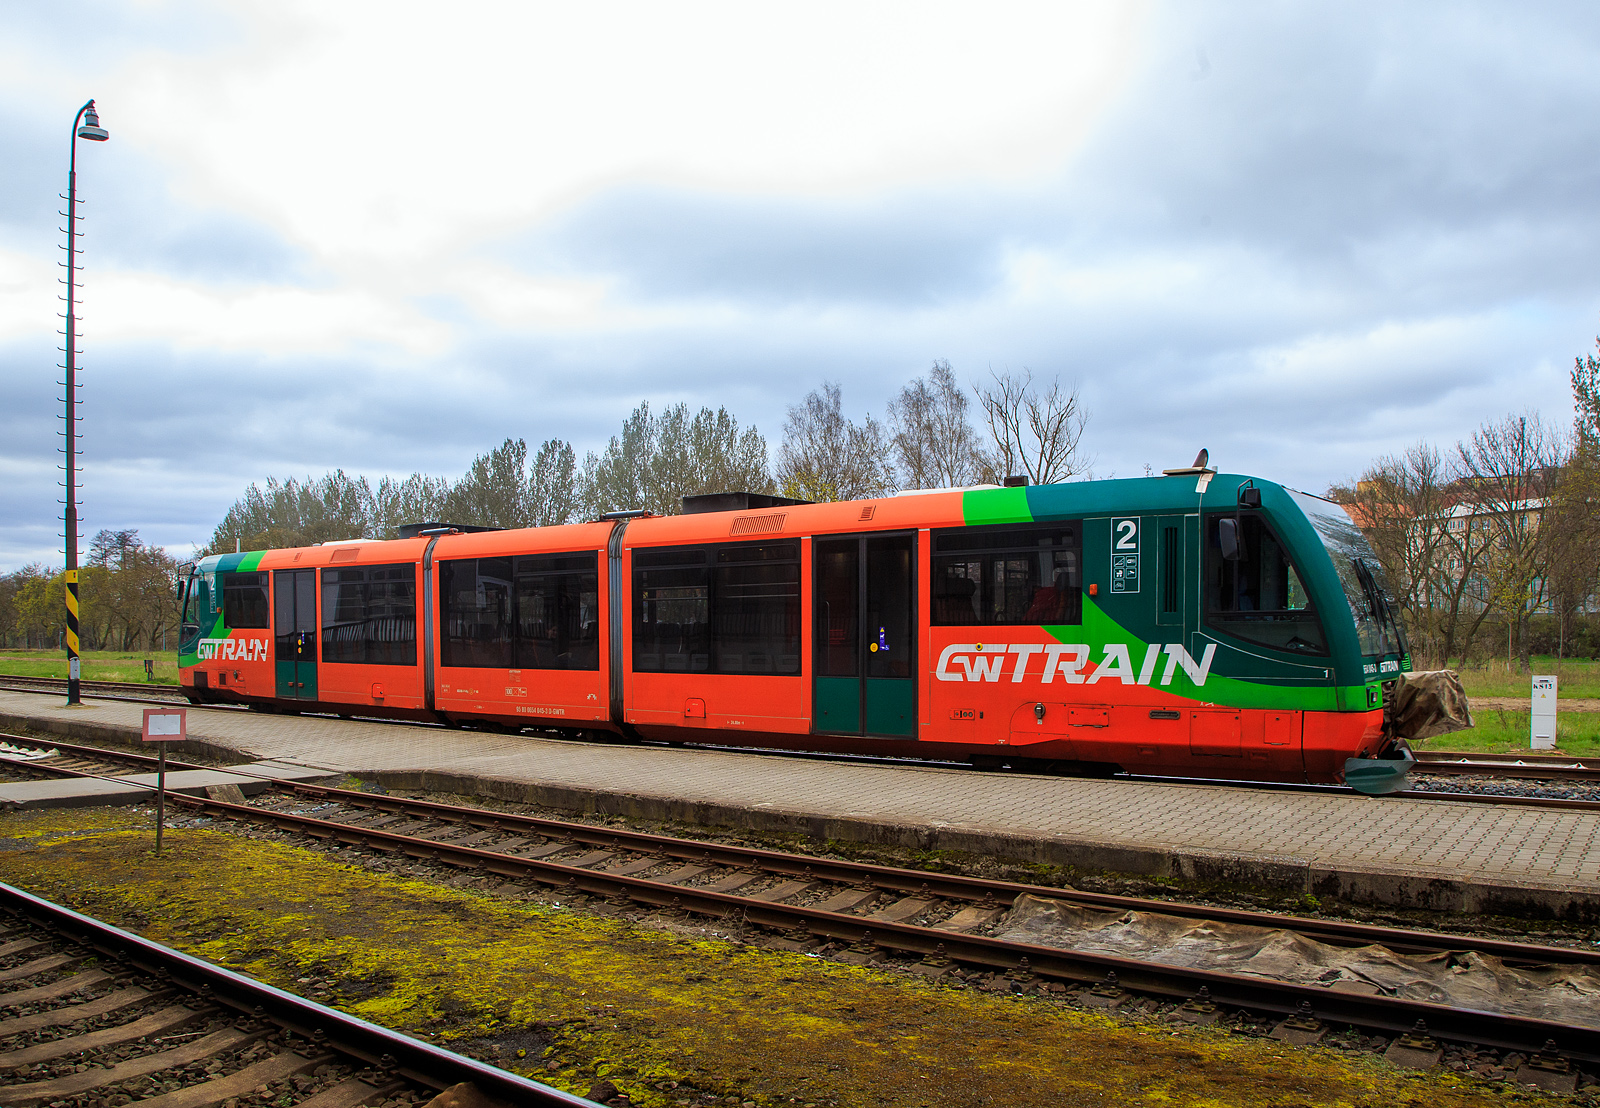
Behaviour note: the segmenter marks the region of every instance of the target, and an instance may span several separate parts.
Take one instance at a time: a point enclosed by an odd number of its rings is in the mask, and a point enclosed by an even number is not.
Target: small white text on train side
[[[1169,685],[1179,670],[1196,686],[1205,685],[1217,646],[1208,643],[1198,661],[1180,644],[1149,644],[1136,667],[1127,644],[1105,644],[1100,661],[1086,674],[1093,651],[1088,644],[965,644],[950,644],[941,652],[935,674],[939,680],[953,682],[999,682],[1004,677],[1017,684],[1031,677],[1047,685],[1058,677],[1068,684],[1094,684],[1115,679],[1124,684]]]

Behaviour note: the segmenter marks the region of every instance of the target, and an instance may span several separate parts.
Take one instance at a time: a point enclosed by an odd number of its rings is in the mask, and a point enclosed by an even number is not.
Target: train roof
[[[1262,478],[1207,470],[1138,478],[1079,481],[1017,487],[984,486],[961,489],[911,490],[880,498],[822,503],[793,503],[666,516],[641,516],[631,520],[624,540],[627,547],[800,535],[1038,522],[1096,516],[1169,512],[1176,514],[1233,509],[1242,487],[1260,488],[1266,509],[1296,513],[1291,495],[1308,496]],[[306,547],[212,555],[196,564],[204,571],[248,571],[260,568],[317,567],[419,560],[431,536],[389,540],[345,540]],[[612,520],[544,527],[448,534],[447,557],[462,557],[604,548],[612,532]]]

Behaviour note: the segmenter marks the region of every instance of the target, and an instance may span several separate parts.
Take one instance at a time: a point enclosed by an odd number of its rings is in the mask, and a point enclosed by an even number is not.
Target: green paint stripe
[[[970,491],[963,494],[962,508],[965,524],[969,526],[1016,522],[1031,522],[1033,517],[1029,508],[1026,487]]]
[[[1302,687],[1268,684],[1209,673],[1204,687],[1195,685],[1180,665],[1176,667],[1171,684],[1157,685],[1168,661],[1163,655],[1148,688],[1179,700],[1241,708],[1329,711],[1341,710],[1341,700],[1351,704],[1351,699],[1340,695],[1341,690],[1329,685]],[[1044,630],[1061,642],[1078,641],[1102,652],[1106,643],[1127,643],[1134,668],[1139,667],[1149,644],[1114,620],[1091,597],[1083,596],[1083,622],[1080,626],[1062,625],[1047,626]],[[1121,681],[1112,681],[1109,688],[1123,688]],[[1365,689],[1361,693],[1361,705],[1365,706]]]

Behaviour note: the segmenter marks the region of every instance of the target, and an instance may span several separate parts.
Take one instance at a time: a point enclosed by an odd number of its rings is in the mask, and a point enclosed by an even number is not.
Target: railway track
[[[187,702],[179,687],[152,682],[83,681],[79,682],[81,694],[98,698],[142,701],[151,700],[162,702]],[[68,682],[63,678],[16,675],[0,675],[0,689],[12,689],[22,691],[57,691],[65,693]]]
[[[300,783],[273,785],[269,801],[245,804],[169,795],[169,805],[198,816],[265,826],[327,845],[453,868],[488,885],[510,882],[616,913],[644,912],[699,919],[768,945],[819,953],[862,964],[884,961],[939,981],[949,977],[1014,991],[1070,991],[1085,1005],[1112,1008],[1143,998],[1170,1005],[1175,1019],[1207,1024],[1230,1012],[1247,1014],[1291,1041],[1314,1041],[1332,1025],[1344,1024],[1410,1043],[1426,1056],[1441,1040],[1539,1056],[1544,1067],[1534,1079],[1576,1082],[1576,1063],[1600,1063],[1600,1029],[1358,991],[1347,991],[1021,941],[992,934],[994,924],[1026,896],[1102,911],[1159,913],[1218,923],[1281,929],[1341,948],[1380,944],[1401,955],[1470,952],[1497,957],[1509,966],[1600,965],[1600,952],[1183,904],[843,861]],[[74,757],[149,759],[91,748],[62,747]],[[49,762],[33,762],[34,769],[49,773]]]
[[[1414,772],[1444,775],[1479,775],[1531,779],[1554,779],[1588,781],[1600,781],[1600,758],[1517,754],[1423,752],[1417,754],[1418,766]]]
[[[56,1104],[138,1102],[151,1108],[206,1108],[268,1089],[272,1105],[318,1108],[427,1104],[441,1091],[465,1082],[509,1104],[593,1108],[591,1102],[267,986],[0,883],[0,1102],[11,1108]]]

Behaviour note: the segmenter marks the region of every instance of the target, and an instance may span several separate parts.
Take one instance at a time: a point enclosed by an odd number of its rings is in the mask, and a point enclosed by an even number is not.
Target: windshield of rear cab
[[[1376,656],[1402,652],[1401,639],[1391,613],[1392,597],[1384,570],[1363,534],[1340,505],[1334,502],[1292,490],[1286,490],[1305,514],[1322,541],[1336,570],[1357,629],[1362,654]],[[1362,569],[1369,575],[1370,585],[1362,580]]]

